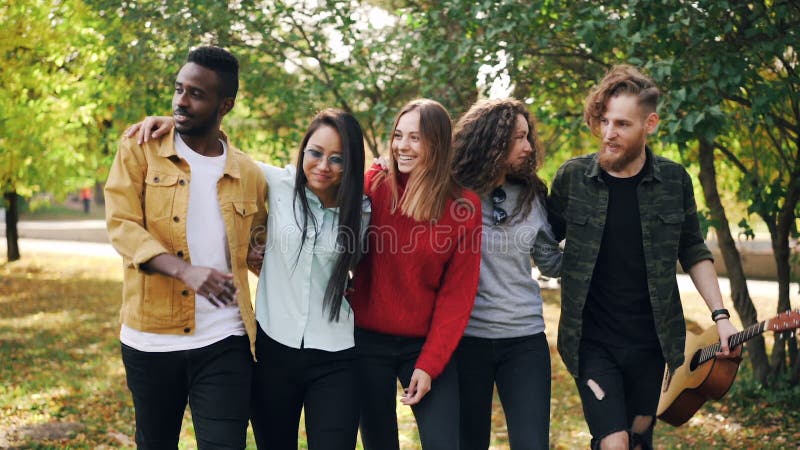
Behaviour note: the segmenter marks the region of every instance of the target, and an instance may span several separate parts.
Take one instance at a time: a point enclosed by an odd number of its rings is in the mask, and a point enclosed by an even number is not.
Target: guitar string
[[[763,328],[766,323],[765,321],[750,326],[744,330],[733,335],[729,339],[729,344],[731,347],[735,347],[757,335],[763,332]],[[721,345],[719,341],[706,347],[701,351],[701,355],[698,364],[701,364],[715,357],[717,352],[720,351]]]

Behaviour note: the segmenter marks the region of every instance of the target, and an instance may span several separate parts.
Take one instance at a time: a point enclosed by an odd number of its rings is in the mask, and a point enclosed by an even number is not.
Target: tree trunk
[[[791,269],[790,258],[789,237],[795,218],[794,212],[800,198],[800,186],[796,183],[789,183],[785,201],[779,212],[775,217],[775,227],[770,227],[772,247],[777,269],[777,275],[779,287],[777,313],[791,310],[790,297]],[[777,375],[788,369],[793,371],[798,357],[797,340],[784,333],[778,333],[775,337],[775,345],[772,357],[772,362]]]
[[[104,199],[104,184],[100,182],[95,182],[94,187],[94,204],[98,206],[102,206],[105,204]]]
[[[7,250],[7,258],[9,262],[21,259],[18,245],[18,233],[17,229],[18,215],[18,203],[16,191],[14,191],[4,193],[7,207],[5,217],[6,230]]]
[[[716,224],[714,228],[720,250],[724,260],[729,280],[734,307],[745,327],[758,322],[757,315],[747,286],[739,252],[730,231],[730,226],[723,206],[721,202],[716,183],[716,173],[714,163],[714,152],[712,144],[701,140],[699,150],[700,173],[699,177],[704,194],[705,201]],[[759,335],[751,340],[747,345],[755,379],[762,385],[767,384],[770,367],[766,352],[763,336]]]

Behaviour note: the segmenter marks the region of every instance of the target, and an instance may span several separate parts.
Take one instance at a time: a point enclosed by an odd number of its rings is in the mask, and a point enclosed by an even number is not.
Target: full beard
[[[607,172],[620,172],[637,159],[640,155],[640,150],[629,147],[620,147],[618,152],[614,153],[607,151],[604,146],[599,153],[598,160],[600,167]]]

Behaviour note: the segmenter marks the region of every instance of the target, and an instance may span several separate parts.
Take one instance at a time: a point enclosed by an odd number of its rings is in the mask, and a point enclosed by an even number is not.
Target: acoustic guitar
[[[735,378],[741,358],[731,359],[717,358],[716,353],[720,351],[719,335],[715,324],[699,335],[687,332],[684,364],[676,369],[671,375],[666,368],[657,413],[658,418],[674,426],[679,426],[688,421],[703,404],[709,399],[719,400],[727,393]],[[729,337],[729,348],[735,348],[750,339],[767,331],[781,332],[800,328],[800,310],[783,312],[771,319],[753,325]]]

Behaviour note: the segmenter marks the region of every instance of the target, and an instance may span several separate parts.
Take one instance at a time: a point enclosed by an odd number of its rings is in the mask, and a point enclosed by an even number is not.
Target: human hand
[[[718,319],[716,323],[720,339],[720,351],[716,353],[716,356],[728,359],[735,359],[741,357],[742,345],[738,346],[731,350],[728,345],[729,337],[737,332],[736,328],[733,325],[728,318]]]
[[[124,136],[130,138],[137,134],[137,143],[140,145],[148,141],[150,138],[155,139],[169,132],[174,126],[174,121],[172,117],[166,116],[147,116],[144,120],[128,127],[123,134]]]
[[[221,307],[226,306],[235,302],[238,291],[235,286],[233,279],[233,274],[221,272],[215,269],[207,267],[188,265],[176,276],[183,282],[197,293],[208,299],[210,303],[217,307]]]
[[[388,171],[389,169],[389,161],[386,157],[382,156],[380,156],[374,160],[375,163],[379,165],[382,171]]]
[[[257,245],[250,248],[246,260],[247,265],[248,269],[256,275],[259,275],[263,263],[265,248],[263,245]]]
[[[405,393],[401,400],[404,405],[411,406],[419,403],[422,399],[431,389],[432,380],[429,374],[423,370],[416,367],[413,372],[407,389],[405,389]]]

